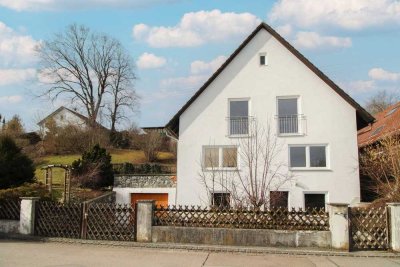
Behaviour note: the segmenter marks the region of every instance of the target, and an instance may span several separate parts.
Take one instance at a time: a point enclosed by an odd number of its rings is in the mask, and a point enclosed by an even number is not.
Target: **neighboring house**
[[[387,108],[383,111],[375,114],[376,121],[363,128],[358,131],[358,142],[360,153],[363,153],[363,150],[367,147],[376,145],[383,137],[397,135],[400,133],[400,102]],[[363,175],[360,175],[361,197],[362,202],[370,202],[376,200],[377,196],[376,192],[371,188],[374,188],[373,180],[367,176]]]
[[[374,118],[267,24],[261,23],[227,60],[177,113],[166,126],[178,139],[177,176],[176,204],[189,205],[206,205],[229,202],[231,197],[222,189],[211,192],[204,187],[199,174],[208,170],[204,164],[205,155],[214,153],[214,162],[222,171],[227,164],[224,159],[225,152],[236,152],[237,158],[230,167],[241,169],[239,147],[235,146],[237,138],[248,138],[248,125],[254,120],[267,128],[268,121],[277,139],[284,144],[276,160],[285,161],[295,180],[282,186],[279,190],[286,199],[282,202],[289,207],[324,207],[326,203],[355,203],[360,201],[360,193],[357,136],[357,130],[373,122]],[[236,128],[238,118],[243,121]]]
[[[385,110],[374,115],[376,121],[363,128],[358,131],[358,144],[360,148],[373,144],[380,140],[382,137],[399,133],[400,129],[400,102],[399,102],[385,109]]]
[[[47,116],[39,122],[38,123],[39,127],[44,131],[47,129],[46,124],[49,120],[53,120],[58,127],[64,127],[70,125],[78,126],[83,128],[87,127],[89,123],[89,119],[85,116],[75,111],[70,109],[63,106],[62,106]],[[98,125],[98,126],[103,129],[107,129],[106,128],[99,124]]]

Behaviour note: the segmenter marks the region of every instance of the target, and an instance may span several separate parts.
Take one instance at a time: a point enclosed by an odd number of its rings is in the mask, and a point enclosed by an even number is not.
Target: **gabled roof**
[[[233,53],[225,62],[204,84],[189,100],[174,116],[166,125],[166,127],[176,134],[175,135],[179,136],[179,118],[183,113],[200,95],[223,71],[252,39],[256,36],[259,31],[263,29],[270,33],[274,37],[294,55],[301,61],[346,101],[357,110],[357,128],[359,129],[374,121],[374,117],[371,115],[353,99],[314,65],[272,28],[267,24],[263,22],[255,29]]]
[[[72,113],[81,119],[86,123],[89,123],[89,118],[79,113],[64,106],[61,106],[36,124],[40,125],[44,124],[47,120],[55,115],[64,109]],[[101,124],[97,123],[100,128],[106,129],[108,129],[101,125]]]
[[[370,144],[374,143],[379,140],[386,136],[395,134],[400,132],[400,102],[399,102],[385,109],[384,111],[380,112],[375,115],[376,120],[374,123],[367,126],[358,131],[358,143],[359,147],[363,147]]]

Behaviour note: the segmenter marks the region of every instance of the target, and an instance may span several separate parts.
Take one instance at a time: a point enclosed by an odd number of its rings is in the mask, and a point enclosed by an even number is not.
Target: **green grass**
[[[36,169],[35,173],[37,180],[44,183],[45,175],[45,171],[40,168],[47,165],[56,164],[65,164],[70,165],[74,160],[78,159],[82,156],[78,154],[74,154],[72,155],[52,155],[46,156],[37,160],[38,164],[36,165]],[[115,149],[110,151],[112,158],[112,163],[123,163],[128,162],[136,164],[145,163],[146,161],[143,151],[135,150],[129,150]],[[54,168],[53,171],[53,183],[58,184],[62,184],[63,182],[64,169]],[[166,152],[160,152],[159,161],[163,163],[171,163],[173,160],[173,154]]]

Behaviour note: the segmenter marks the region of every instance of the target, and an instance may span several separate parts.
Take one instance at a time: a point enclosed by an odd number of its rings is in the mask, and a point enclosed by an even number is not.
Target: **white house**
[[[46,124],[49,120],[53,120],[58,127],[65,127],[69,125],[72,125],[80,127],[85,128],[87,127],[89,123],[89,119],[85,116],[81,114],[76,111],[63,106],[61,106],[53,112],[44,118],[39,122],[38,121],[38,125],[44,132],[46,129]],[[98,124],[99,126],[100,127],[105,129],[102,125]]]
[[[166,126],[178,139],[177,180],[176,203],[184,205],[208,205],[226,200],[231,201],[229,194],[221,186],[212,192],[204,186],[201,174],[211,175],[206,172],[227,171],[238,168],[242,172],[239,141],[249,137],[248,130],[252,122],[271,130],[281,147],[274,161],[285,162],[286,171],[294,177],[279,187],[282,202],[289,207],[324,207],[326,203],[359,203],[360,195],[358,161],[357,130],[373,121],[373,117],[267,24],[262,23],[254,31],[213,75],[178,112]],[[206,155],[211,155],[215,168],[211,171],[205,161]],[[237,158],[229,162],[224,156],[229,153],[236,153]]]

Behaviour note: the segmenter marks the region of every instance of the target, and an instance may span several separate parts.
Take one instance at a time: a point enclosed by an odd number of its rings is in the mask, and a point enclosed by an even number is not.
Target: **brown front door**
[[[131,196],[131,203],[135,205],[138,200],[155,200],[155,204],[158,206],[168,206],[168,193],[132,193]]]

